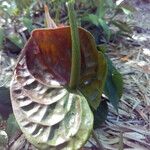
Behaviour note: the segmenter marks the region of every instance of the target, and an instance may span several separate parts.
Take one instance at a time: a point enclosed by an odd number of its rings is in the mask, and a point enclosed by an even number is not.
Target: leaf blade
[[[113,65],[110,59],[106,56],[108,64],[108,72],[106,81],[104,91],[106,95],[107,95],[109,100],[116,110],[117,112],[118,110],[118,104],[120,99],[122,95],[123,89],[123,80],[121,75]],[[118,76],[119,78],[119,83],[118,80]]]

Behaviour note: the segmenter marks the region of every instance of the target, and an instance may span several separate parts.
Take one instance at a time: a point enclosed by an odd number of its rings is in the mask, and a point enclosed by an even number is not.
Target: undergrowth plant
[[[129,16],[131,13],[135,11],[135,8],[128,4],[129,3],[124,3],[124,1],[122,1],[118,3],[118,1],[108,0],[94,0],[93,4],[96,8],[96,11],[83,17],[82,18],[81,20],[90,22],[91,23],[98,27],[102,28],[103,34],[104,42],[108,43],[111,40],[115,39],[115,37],[120,36],[131,37],[132,31],[131,25],[126,21],[122,21],[118,16],[121,14],[124,14]],[[115,29],[114,31],[112,28],[112,27]]]
[[[105,53],[102,48],[97,46],[93,36],[86,30],[76,25],[76,15],[74,9],[74,1],[69,1],[68,6],[69,20],[70,26],[58,27],[50,17],[46,5],[45,8],[46,20],[48,28],[39,28],[34,30],[31,23],[27,18],[26,23],[29,31],[33,30],[32,32],[30,37],[22,50],[16,66],[10,88],[11,94],[11,101],[14,114],[20,128],[28,140],[36,147],[40,149],[63,149],[74,150],[79,149],[84,146],[84,145],[90,136],[94,128],[98,127],[106,119],[108,111],[108,102],[109,100],[117,112],[119,100],[122,94],[122,77]],[[107,98],[101,97],[103,92]]]

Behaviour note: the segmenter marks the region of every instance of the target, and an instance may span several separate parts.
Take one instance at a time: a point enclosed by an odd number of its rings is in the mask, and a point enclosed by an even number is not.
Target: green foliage
[[[12,34],[8,36],[8,39],[12,42],[17,46],[20,48],[23,48],[23,42],[21,37],[19,37],[21,36],[16,34]]]
[[[108,64],[108,72],[106,81],[104,91],[108,98],[111,103],[118,112],[118,104],[123,92],[123,80],[121,75],[113,65],[110,59],[106,56],[106,57]]]
[[[98,110],[93,110],[94,118],[94,128],[98,128],[107,118],[108,112],[108,106],[106,101],[104,101],[106,100],[102,101],[97,109]]]
[[[29,32],[33,32],[31,31],[35,28],[34,27],[32,24],[32,20],[26,17],[23,17],[22,21],[24,25],[28,30]]]
[[[111,0],[97,0],[99,1],[95,1],[95,5],[97,8],[97,10],[95,14],[89,14],[81,19],[84,21],[88,21],[97,26],[102,28],[104,33],[104,36],[107,42],[109,42],[111,36],[112,37],[113,30],[109,27],[114,26],[118,28],[118,30],[116,35],[124,35],[126,36],[131,34],[132,32],[130,25],[126,22],[123,22],[119,20],[116,20],[115,17],[119,14],[123,12],[128,15],[132,12],[136,10],[131,6],[127,4],[122,3],[118,5]]]
[[[0,51],[3,47],[3,43],[4,37],[4,29],[0,27]]]
[[[82,19],[85,21],[88,21],[97,26],[101,26],[103,29],[105,36],[106,34],[106,39],[109,40],[110,39],[111,31],[109,28],[109,27],[104,19],[101,18],[96,15],[92,14],[90,14]]]
[[[5,130],[0,130],[0,149],[5,149],[6,148],[8,143],[10,139],[16,132],[16,131],[20,130],[15,118],[13,114],[10,114],[9,118],[7,120],[7,126]],[[3,121],[1,117],[0,115],[0,121]]]
[[[114,107],[116,110],[117,112],[118,110],[118,104],[123,93],[123,80],[122,76],[115,67],[112,62],[105,53],[107,48],[105,44],[102,44],[97,47],[99,51],[100,51],[104,54],[106,61],[107,59],[107,64],[108,70],[105,84],[104,88],[104,92],[108,98],[110,102]]]
[[[21,11],[30,7],[33,2],[33,0],[15,0],[15,2],[17,6],[17,8]]]

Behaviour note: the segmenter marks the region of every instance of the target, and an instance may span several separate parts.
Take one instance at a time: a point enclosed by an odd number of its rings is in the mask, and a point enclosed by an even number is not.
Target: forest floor
[[[134,27],[134,32],[132,36],[133,40],[124,39],[120,42],[119,42],[118,46],[111,44],[108,54],[111,59],[115,65],[119,70],[123,76],[124,82],[124,93],[121,99],[119,110],[119,114],[116,113],[111,105],[109,105],[109,114],[106,122],[100,128],[95,131],[104,149],[113,150],[146,150],[150,150],[150,3],[143,3],[137,0],[129,2],[138,10],[129,18],[124,18],[122,19],[129,20]]]

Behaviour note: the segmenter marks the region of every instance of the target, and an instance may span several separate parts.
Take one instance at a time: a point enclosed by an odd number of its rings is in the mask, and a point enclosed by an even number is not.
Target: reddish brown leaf
[[[59,27],[61,28],[49,29],[40,29],[33,31],[31,37],[24,50],[26,50],[26,58],[27,66],[31,74],[46,85],[53,85],[52,81],[58,82],[58,84],[63,85],[67,85],[70,79],[71,61],[71,42],[70,27]],[[81,49],[81,63],[82,61],[81,68],[81,76],[88,76],[87,71],[90,72],[90,76],[91,78],[91,74],[95,75],[98,61],[98,57],[96,48],[94,40],[91,34],[87,31],[81,28],[79,28],[79,32]]]

